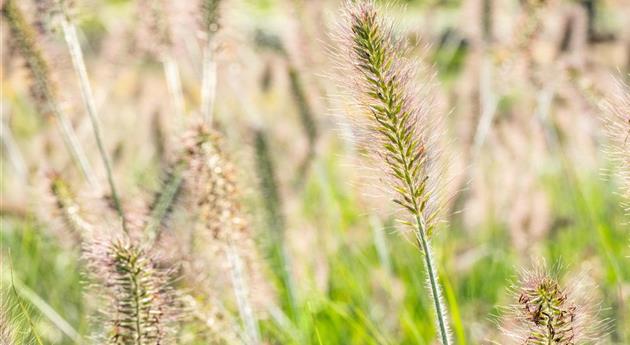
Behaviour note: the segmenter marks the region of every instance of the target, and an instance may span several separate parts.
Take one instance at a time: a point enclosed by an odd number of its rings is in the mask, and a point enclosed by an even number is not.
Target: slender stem
[[[142,345],[142,328],[140,304],[140,297],[141,291],[137,279],[137,274],[132,271],[131,276],[133,286],[134,296],[133,295],[134,301],[135,316],[136,336],[136,345]]]
[[[426,232],[426,225],[423,217],[416,215],[416,228],[418,241],[422,248],[432,295],[438,323],[442,345],[446,345],[450,344],[450,339],[448,335],[448,324],[446,312],[446,308],[443,304],[442,295],[439,284],[436,269],[433,262],[432,251]]]
[[[163,58],[162,64],[163,63],[164,72],[167,84],[167,87],[173,101],[173,103],[178,120],[182,121],[181,120],[185,112],[185,107],[183,94],[181,80],[177,64],[175,60],[171,55],[168,55]]]
[[[57,120],[56,123],[60,130],[65,144],[71,155],[81,171],[83,175],[90,185],[94,187],[99,186],[96,180],[90,164],[86,157],[85,153],[68,118],[65,113],[61,111],[58,104],[49,97],[46,97],[49,99],[48,103]]]
[[[203,62],[202,91],[202,111],[204,123],[209,126],[211,126],[212,120],[216,89],[216,77],[217,67],[213,55],[212,40],[209,39],[204,50]]]
[[[11,130],[5,122],[3,115],[0,119],[0,139],[7,152],[8,159],[14,167],[17,174],[19,178],[22,182],[25,182],[27,178],[27,168],[21,152],[20,151],[18,146],[13,137]]]
[[[106,170],[107,177],[115,207],[122,221],[123,227],[126,231],[126,221],[118,195],[114,181],[110,161],[104,146],[98,122],[98,116],[92,90],[88,79],[87,70],[85,65],[81,48],[78,39],[75,26],[64,17],[62,24],[64,35],[79,82],[82,96],[84,102],[90,119],[99,152]]]
[[[251,305],[249,299],[247,285],[243,272],[243,265],[240,257],[232,243],[229,243],[226,249],[229,262],[232,281],[236,299],[241,317],[248,335],[248,344],[256,345],[261,343],[260,335],[258,327],[258,323],[256,319]]]

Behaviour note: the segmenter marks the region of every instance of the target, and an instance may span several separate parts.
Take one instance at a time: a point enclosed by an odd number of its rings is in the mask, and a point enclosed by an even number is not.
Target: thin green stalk
[[[79,83],[83,100],[87,110],[94,134],[100,155],[106,170],[107,177],[115,207],[122,221],[123,228],[126,230],[126,220],[116,188],[114,180],[110,161],[104,145],[98,121],[98,116],[94,99],[81,49],[74,24],[70,23],[64,16],[61,22],[65,38],[68,48]]]
[[[438,277],[433,260],[431,247],[427,237],[425,223],[422,217],[416,214],[416,233],[419,243],[423,251],[428,278],[438,322],[440,336],[442,344],[450,344],[450,340],[448,336],[449,330],[445,306],[442,300],[442,293],[438,281]]]
[[[6,151],[9,160],[13,166],[19,179],[22,183],[26,183],[27,175],[27,168],[22,154],[13,136],[12,132],[10,128],[5,122],[4,117],[0,118],[0,139]],[[0,87],[0,93],[2,93],[1,86]]]

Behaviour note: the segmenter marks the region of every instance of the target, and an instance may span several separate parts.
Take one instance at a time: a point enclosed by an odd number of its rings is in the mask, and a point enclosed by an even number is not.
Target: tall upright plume
[[[434,305],[441,344],[451,344],[446,306],[442,298],[429,238],[437,223],[444,205],[443,173],[438,142],[440,132],[432,112],[433,107],[430,95],[430,77],[417,88],[416,78],[422,70],[405,57],[406,47],[404,43],[395,39],[391,25],[380,14],[372,1],[349,2],[345,4],[344,19],[337,30],[339,47],[337,54],[343,73],[337,73],[348,79],[340,82],[350,92],[357,115],[353,118],[357,135],[364,149],[386,173],[385,180],[394,196],[393,201],[402,207],[407,216],[403,222],[412,228],[424,258],[431,294]]]

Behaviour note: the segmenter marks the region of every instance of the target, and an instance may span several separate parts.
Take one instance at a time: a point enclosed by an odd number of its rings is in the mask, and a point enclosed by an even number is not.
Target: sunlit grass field
[[[411,58],[423,58],[438,73],[434,81],[447,129],[448,151],[454,155],[452,197],[444,217],[431,238],[455,344],[507,344],[502,329],[507,308],[519,302],[512,289],[521,270],[544,262],[561,282],[581,274],[596,284],[592,292],[603,325],[601,344],[630,344],[630,219],[624,211],[620,180],[613,173],[621,168],[610,160],[599,117],[613,77],[627,78],[628,66],[619,63],[629,56],[622,15],[630,11],[623,1],[597,2],[596,30],[617,35],[611,42],[576,44],[581,63],[558,66],[563,55],[547,54],[556,42],[543,31],[523,48],[503,32],[504,22],[496,19],[496,42],[485,46],[480,18],[468,10],[483,1],[395,1],[382,12],[398,22],[396,32],[421,48],[409,51]],[[235,167],[244,209],[262,258],[262,273],[276,291],[270,302],[278,307],[257,314],[262,344],[439,344],[423,260],[411,234],[397,220],[401,213],[375,187],[361,150],[348,137],[340,91],[334,84],[328,52],[335,47],[328,37],[341,5],[336,1],[225,1],[221,8],[224,18],[218,35],[215,125],[225,138],[225,148]],[[2,117],[3,128],[0,291],[8,320],[0,320],[30,338],[36,333],[44,344],[86,344],[102,325],[96,315],[101,307],[88,293],[90,286],[78,239],[65,228],[47,184],[51,171],[58,171],[69,182],[86,214],[96,213],[104,199],[111,205],[105,175],[61,36],[56,30],[42,34],[65,108],[93,165],[102,189],[91,189],[73,165],[49,117],[40,115],[29,92],[29,79],[21,61],[7,50],[12,36],[3,21]],[[123,205],[132,213],[163,188],[166,168],[182,145],[187,126],[199,117],[202,55],[190,19],[175,23],[171,50],[180,69],[184,109],[178,116],[160,61],[137,52],[146,36],[129,34],[144,30],[135,1],[77,1],[77,22],[106,145]],[[277,185],[279,213],[271,216],[282,218],[296,302],[293,306],[269,250],[274,223],[269,217],[269,205],[277,202],[261,187],[254,134],[257,130],[265,133]],[[198,324],[182,325],[177,344],[211,344],[224,342],[203,336]],[[557,20],[579,4],[570,0],[540,11],[541,22]],[[487,133],[479,133],[478,124],[489,102],[497,102]],[[317,126],[317,137],[312,140],[303,115],[305,102]],[[228,299],[224,305],[235,320],[232,326],[240,331],[238,306]],[[260,39],[259,31],[279,39],[287,53]],[[6,140],[9,133],[23,162],[17,167]],[[530,69],[520,70],[521,51],[531,51]],[[497,8],[497,17],[519,6],[517,1]],[[116,227],[118,221],[91,215],[107,227]],[[174,212],[185,215],[193,205],[178,205]],[[292,81],[290,71],[298,74],[300,92]],[[195,287],[182,286],[183,294],[195,294]],[[551,96],[549,109],[542,103]]]

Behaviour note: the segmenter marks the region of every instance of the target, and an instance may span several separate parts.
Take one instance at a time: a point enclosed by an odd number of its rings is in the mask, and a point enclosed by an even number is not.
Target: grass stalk
[[[203,58],[202,94],[202,107],[203,121],[207,126],[211,127],[213,116],[216,91],[217,75],[217,65],[213,55],[214,55],[214,50],[212,40],[209,39],[204,49]]]
[[[341,64],[348,66],[344,75],[354,76],[346,87],[355,95],[355,103],[360,110],[361,117],[356,119],[361,126],[357,132],[364,134],[363,143],[367,152],[372,153],[385,170],[394,197],[393,201],[406,211],[410,220],[401,222],[413,228],[417,243],[423,256],[441,345],[450,345],[451,341],[446,308],[439,285],[437,268],[433,258],[429,238],[444,207],[444,195],[440,190],[444,172],[440,166],[439,148],[435,147],[439,142],[440,129],[435,124],[430,113],[432,109],[431,99],[419,101],[416,94],[419,90],[414,84],[418,72],[416,67],[404,58],[405,45],[394,39],[390,24],[381,19],[373,1],[363,1],[356,3],[347,1],[345,14],[346,22],[341,26],[342,40]]]
[[[240,315],[244,324],[248,339],[247,343],[253,345],[261,343],[261,339],[257,321],[252,307],[249,301],[248,295],[249,293],[243,270],[243,264],[241,259],[233,245],[230,242],[227,249],[227,255],[230,266],[230,270],[233,287]]]
[[[439,328],[440,341],[443,345],[450,344],[449,331],[450,333],[447,317],[447,313],[445,304],[443,300],[440,286],[438,282],[438,276],[433,259],[432,249],[427,234],[426,224],[421,215],[416,215],[415,219],[416,223],[416,233],[419,244],[422,249],[427,272],[428,280],[431,291],[432,298],[437,316],[436,317]]]
[[[178,66],[176,60],[168,53],[163,59],[162,63],[167,84],[167,88],[172,99],[174,107],[175,113],[179,121],[182,120],[185,113],[185,105],[180,74],[179,73]]]
[[[7,123],[6,124],[3,116],[0,120],[0,139],[7,153],[8,158],[11,164],[14,168],[21,182],[26,182],[27,178],[27,168],[22,154],[14,138],[11,130]]]
[[[107,178],[115,207],[122,221],[123,227],[126,231],[126,222],[125,217],[115,184],[112,171],[111,164],[104,145],[100,128],[98,121],[98,115],[94,99],[82,53],[75,26],[63,15],[61,23],[64,35],[75,71],[77,75],[83,100],[87,110],[99,152],[106,171]]]

